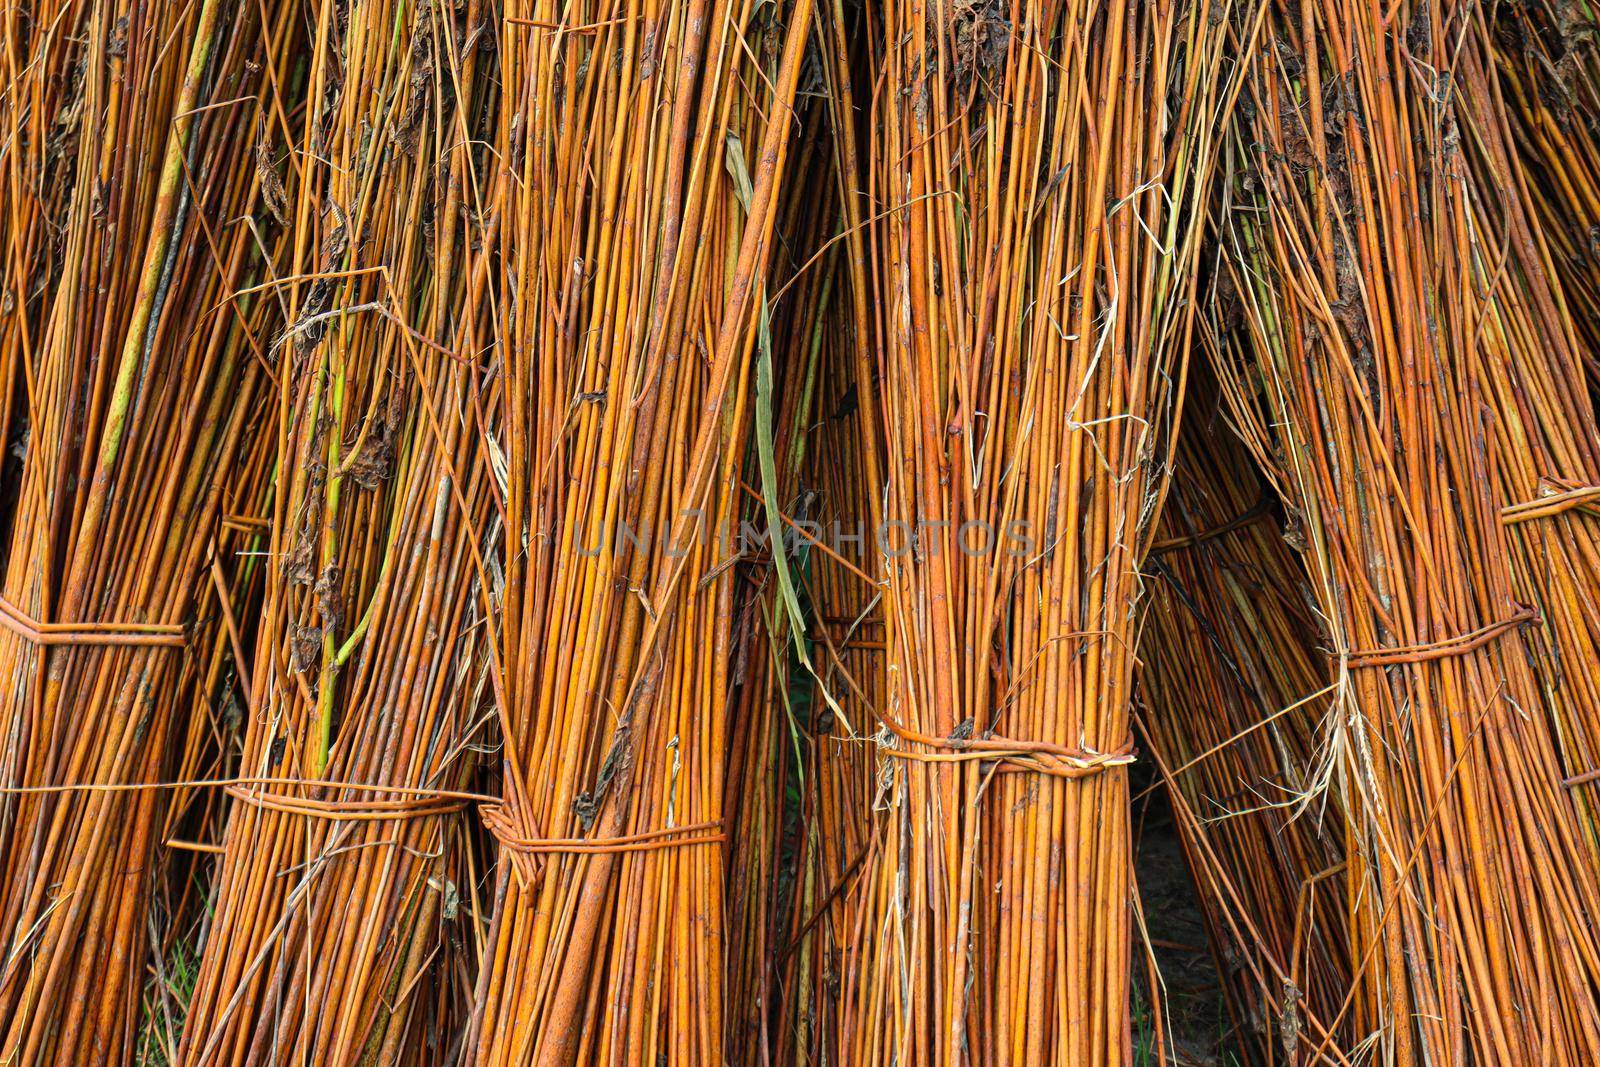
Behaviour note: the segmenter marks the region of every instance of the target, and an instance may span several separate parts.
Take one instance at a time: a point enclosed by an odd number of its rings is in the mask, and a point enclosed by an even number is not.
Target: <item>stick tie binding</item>
[[[57,623],[40,622],[6,598],[0,595],[0,626],[25,640],[42,647],[70,646],[183,648],[187,642],[184,628],[178,625],[111,622]]]
[[[1346,667],[1353,669],[1415,664],[1468,654],[1522,626],[1539,621],[1540,616],[1536,608],[1520,606],[1511,616],[1469,632],[1429,643],[1351,652],[1341,657]]]
[[[1236,516],[1214,527],[1196,533],[1168,538],[1153,542],[1148,551],[1148,555],[1159,555],[1203,544],[1252,525],[1257,522],[1270,517],[1272,513],[1273,498],[1270,492],[1264,492],[1250,508]]]
[[[722,820],[712,820],[611,837],[549,838],[528,835],[508,800],[481,804],[478,810],[483,825],[507,853],[513,868],[525,884],[531,884],[543,870],[548,857],[553,854],[593,855],[631,853],[698,846],[720,845],[728,840]]]
[[[1504,507],[1501,511],[1501,521],[1503,525],[1513,525],[1541,518],[1553,517],[1575,509],[1600,507],[1600,486],[1571,483],[1545,478],[1541,483],[1541,494],[1533,499]]]
[[[884,747],[880,750],[891,757],[920,762],[940,762],[989,761],[996,763],[996,773],[1032,772],[1065,779],[1080,779],[1134,763],[1137,755],[1131,737],[1115,750],[1105,752],[1072,748],[1047,742],[1012,739],[999,736],[940,738],[920,733],[880,715],[881,721],[903,741],[945,751],[930,752]]]
[[[469,801],[457,795],[420,792],[398,799],[352,800],[321,800],[239,784],[225,786],[225,792],[239,801],[264,810],[332,821],[398,821],[452,813],[463,810]],[[397,790],[393,787],[374,785],[366,788],[376,791],[392,792]]]
[[[526,835],[516,815],[503,802],[480,805],[479,812],[483,824],[506,850],[523,855],[538,855],[556,853],[583,854],[624,853],[724,843],[727,839],[721,820],[712,820],[611,837],[546,838]]]

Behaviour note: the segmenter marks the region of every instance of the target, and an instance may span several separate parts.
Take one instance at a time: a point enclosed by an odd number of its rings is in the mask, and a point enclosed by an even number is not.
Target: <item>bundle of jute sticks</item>
[[[19,1064],[987,1064],[1588,1064],[1600,1059],[1600,490],[1600,23],[1585,2],[1070,3],[1065,0],[15,0],[0,10],[0,1061]],[[1199,1028],[1168,1011],[1157,885],[1147,838],[1171,826],[1184,902],[1207,936],[1216,1018]]]

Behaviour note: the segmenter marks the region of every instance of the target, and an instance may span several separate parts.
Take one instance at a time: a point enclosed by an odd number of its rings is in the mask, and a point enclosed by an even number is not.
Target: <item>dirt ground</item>
[[[1205,924],[1164,794],[1158,789],[1137,804],[1133,813],[1136,845],[1135,869],[1146,925],[1163,989],[1167,1053],[1164,1063],[1184,1067],[1237,1067],[1247,1062],[1233,1032],[1234,1025],[1224,1001],[1218,970],[1208,945]],[[1161,1064],[1151,1049],[1153,1028],[1148,1007],[1148,993],[1139,997],[1140,1064]]]

